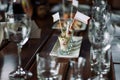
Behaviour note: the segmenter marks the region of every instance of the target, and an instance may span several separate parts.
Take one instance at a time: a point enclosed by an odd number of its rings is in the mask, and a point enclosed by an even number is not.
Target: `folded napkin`
[[[113,62],[116,63],[120,63],[120,26],[116,25],[115,24],[115,29],[114,38],[112,42],[112,54]]]
[[[113,63],[120,63],[120,43],[118,44],[112,44],[112,55]]]
[[[120,64],[114,64],[115,76],[115,80],[120,80]]]
[[[120,25],[114,25],[115,29],[114,32],[115,30],[114,35],[115,36],[120,37]]]
[[[113,23],[120,24],[120,13],[111,13],[111,19]]]

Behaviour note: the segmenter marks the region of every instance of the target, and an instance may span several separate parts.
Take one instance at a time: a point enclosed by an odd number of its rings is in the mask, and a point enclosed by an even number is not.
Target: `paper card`
[[[79,0],[73,0],[72,3],[73,6],[78,7],[79,2],[77,1]]]
[[[88,19],[89,21],[90,17],[78,11],[77,11],[75,15],[74,19],[76,19],[86,24],[88,24]]]
[[[60,18],[59,12],[56,13],[52,15],[53,19],[53,22],[55,22],[61,19]]]

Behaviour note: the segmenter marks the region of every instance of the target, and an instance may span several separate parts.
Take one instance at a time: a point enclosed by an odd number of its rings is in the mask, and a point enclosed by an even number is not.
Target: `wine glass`
[[[16,14],[12,20],[12,23],[11,21],[7,22],[7,26],[5,27],[5,31],[7,38],[11,41],[16,43],[17,44],[18,52],[18,63],[17,70],[14,71],[9,74],[10,78],[13,79],[26,79],[32,76],[32,73],[28,71],[24,70],[23,69],[21,66],[22,62],[21,64],[21,55],[20,57],[21,50],[24,44],[28,41],[31,29],[31,20],[27,15],[23,14]]]
[[[90,23],[89,21],[88,37],[91,44],[90,58],[91,66],[91,70],[95,72],[95,74],[96,72],[98,76],[93,78],[96,80],[96,79],[99,80],[97,79],[102,80],[106,80],[108,79],[103,76],[108,73],[110,68],[110,53],[111,43],[113,39],[114,30],[114,26],[112,25],[110,17],[110,13],[108,13],[105,9],[102,14],[101,12],[99,16],[97,13],[97,17],[91,18]]]
[[[109,26],[109,30],[108,28],[104,26],[106,28],[102,29],[99,29],[101,28],[97,26],[101,24],[94,22],[92,26],[93,27],[95,27],[90,29],[89,30],[88,34],[89,33],[88,37],[89,35],[89,40],[91,43],[91,50],[90,55],[91,53],[90,59],[91,63],[91,67],[93,67],[94,71],[97,72],[97,73],[102,80],[104,80],[103,78],[103,74],[107,74],[108,71],[109,73],[110,63],[110,54],[109,50],[111,46],[111,41],[112,43],[114,30],[113,28],[112,29],[111,31],[110,28],[111,27],[114,27],[111,25]]]
[[[90,59],[91,65],[91,70],[95,72],[95,74],[96,72],[98,76],[97,76],[100,80],[107,80],[105,78],[103,79],[103,75],[108,73],[109,72],[110,64],[110,54],[109,50],[111,46],[111,43],[113,36],[111,35],[106,31],[105,32],[101,34],[101,32],[99,33],[95,31],[90,33],[89,31],[89,39],[91,43]],[[97,79],[96,76],[95,78]]]
[[[4,34],[3,27],[6,25],[5,20],[5,12],[7,8],[7,4],[6,0],[0,0],[0,47],[1,45],[1,44],[4,38]]]

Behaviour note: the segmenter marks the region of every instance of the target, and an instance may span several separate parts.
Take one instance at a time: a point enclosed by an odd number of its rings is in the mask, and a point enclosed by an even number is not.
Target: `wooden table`
[[[37,80],[36,65],[36,54],[38,53],[42,55],[43,56],[48,56],[52,49],[57,39],[58,34],[59,36],[59,31],[52,30],[54,31],[50,32],[51,34],[48,35],[44,37],[39,39],[40,38],[36,39],[29,39],[29,40],[24,46],[22,50],[21,57],[22,55],[22,67],[26,69],[31,71],[33,74],[32,78],[28,79],[31,80]],[[9,71],[10,72],[15,69],[18,63],[17,60],[17,51],[16,44],[12,43],[9,43],[8,45],[3,48],[0,52],[0,74],[1,80],[6,80],[10,80],[7,78],[8,79],[6,79],[6,75],[8,77]],[[84,73],[84,80],[86,80],[91,76],[90,65],[89,59],[90,47],[91,46],[87,37],[87,33],[85,32],[83,32],[83,39],[81,47],[80,55],[78,55],[83,57],[87,60],[86,63]],[[60,72],[63,76],[63,80],[69,80],[69,72],[70,70],[69,59],[63,58],[58,58],[58,59],[61,63],[65,63],[66,64],[61,64]],[[111,80],[115,80],[113,79],[114,75],[114,70],[112,65],[114,64],[112,62],[110,74],[108,76]]]
[[[57,39],[60,32],[61,31],[55,30],[49,30],[45,32],[47,33],[41,36],[43,37],[39,38],[29,39],[29,40],[24,46],[22,49],[21,58],[22,56],[22,67],[27,70],[30,70],[33,74],[32,78],[28,79],[29,80],[37,80],[36,59],[36,54],[38,53],[43,56],[48,56],[52,49]],[[17,51],[17,47],[15,43],[9,42],[11,43],[6,44],[1,48],[0,55],[0,80],[9,80],[8,76],[10,72],[14,70],[15,69],[16,69],[18,63],[17,58],[18,60]],[[83,40],[81,46],[81,48],[79,56],[81,56],[85,58],[86,59],[86,63],[84,73],[83,71],[84,75],[84,80],[86,80],[92,75],[90,69],[90,63],[89,59],[90,47],[91,45],[88,39],[87,34],[87,28],[86,30],[76,34],[78,36],[82,35],[83,36]],[[61,63],[60,73],[61,73],[63,77],[62,80],[69,80],[69,74],[70,68],[69,59],[63,58],[58,58],[59,62],[63,63],[62,65]],[[114,67],[113,68],[114,62],[113,64],[111,60],[111,69],[108,75],[107,75],[109,79],[110,80],[115,80]],[[76,57],[75,60],[77,59]]]

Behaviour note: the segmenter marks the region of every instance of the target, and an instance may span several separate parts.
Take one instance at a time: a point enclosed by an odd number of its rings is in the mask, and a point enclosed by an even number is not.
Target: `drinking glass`
[[[1,45],[1,44],[4,38],[4,34],[3,27],[7,24],[4,22],[6,22],[5,18],[5,14],[7,7],[7,1],[5,0],[0,0],[0,47]]]
[[[99,71],[96,73],[100,74],[100,75],[103,79],[103,76],[101,76],[105,70],[106,72],[107,70],[106,74],[108,71],[109,69],[107,68],[110,68],[110,62],[109,58],[110,60],[109,56],[105,56],[108,55],[108,52],[111,47],[111,43],[113,39],[114,30],[113,26],[109,23],[108,22],[105,26],[104,24],[102,29],[100,25],[102,25],[98,23],[100,22],[97,22],[93,21],[91,26],[89,26],[89,29],[88,34],[89,40],[91,44],[91,50],[90,54],[93,56],[91,56],[92,58],[90,59],[91,63],[92,61],[91,66],[94,67],[95,71]],[[105,68],[102,68],[103,67]]]
[[[60,46],[59,53],[63,55],[67,55],[70,54],[70,38],[68,37],[59,36],[58,38]]]
[[[79,56],[78,61],[75,61],[71,60],[70,63],[70,68],[72,71],[71,72],[72,74],[70,76],[70,80],[84,80],[83,77],[83,72],[85,65],[86,61],[85,58],[81,57],[80,58]]]
[[[32,76],[32,73],[23,69],[21,66],[22,62],[21,64],[21,58],[20,53],[21,55],[21,50],[24,44],[28,41],[31,29],[31,20],[27,15],[23,14],[18,14],[14,15],[14,17],[12,21],[13,22],[7,22],[7,26],[5,28],[5,32],[8,39],[8,40],[13,42],[17,44],[18,52],[18,64],[17,69],[9,74],[10,78],[13,79],[26,79]]]
[[[106,0],[94,0],[95,2],[95,3],[93,7],[92,13],[92,17],[89,22],[88,37],[91,44],[91,49],[90,56],[91,54],[90,58],[91,56],[90,62],[91,60],[91,65],[92,69],[91,70],[96,72],[98,76],[94,79],[97,80],[105,80],[108,78],[104,78],[104,74],[107,74],[109,70],[110,66],[110,62],[109,58],[110,59],[108,55],[109,55],[108,53],[111,47],[111,43],[113,39],[114,29],[114,27],[112,23],[111,22],[111,14],[109,10],[108,11],[107,6],[108,6]]]
[[[59,54],[65,55],[70,54],[70,50],[72,46],[71,45],[71,40],[73,36],[73,32],[74,31],[70,30],[70,22],[66,20],[63,20],[62,28],[61,33],[58,37],[59,42],[60,46],[59,52],[61,53]]]
[[[103,14],[97,18],[99,20],[97,20],[94,18],[91,19],[89,24],[90,24],[89,26],[88,37],[91,44],[91,51],[90,53],[91,57],[90,62],[91,60],[91,66],[93,71],[97,72],[98,76],[97,76],[98,78],[94,79],[97,80],[99,77],[99,79],[100,80],[105,80],[108,78],[104,78],[103,75],[108,73],[109,72],[110,64],[110,59],[108,55],[109,50],[111,47],[111,43],[113,39],[114,30],[114,26],[112,24],[110,20],[110,15],[106,13]]]
[[[38,80],[63,80],[60,78],[62,78],[60,74],[59,75],[60,63],[57,62],[56,57],[49,56],[45,57],[43,57],[38,54],[36,55],[37,67],[37,76]]]
[[[94,75],[91,79],[95,80],[93,79],[98,80],[107,80],[107,77],[103,77],[103,75],[106,75],[110,70],[110,64],[111,54],[111,50],[110,49],[103,53],[103,51],[101,54],[101,49],[94,49],[92,46],[90,52],[90,56],[91,70],[92,72],[98,75],[99,76],[95,76],[94,78]]]

